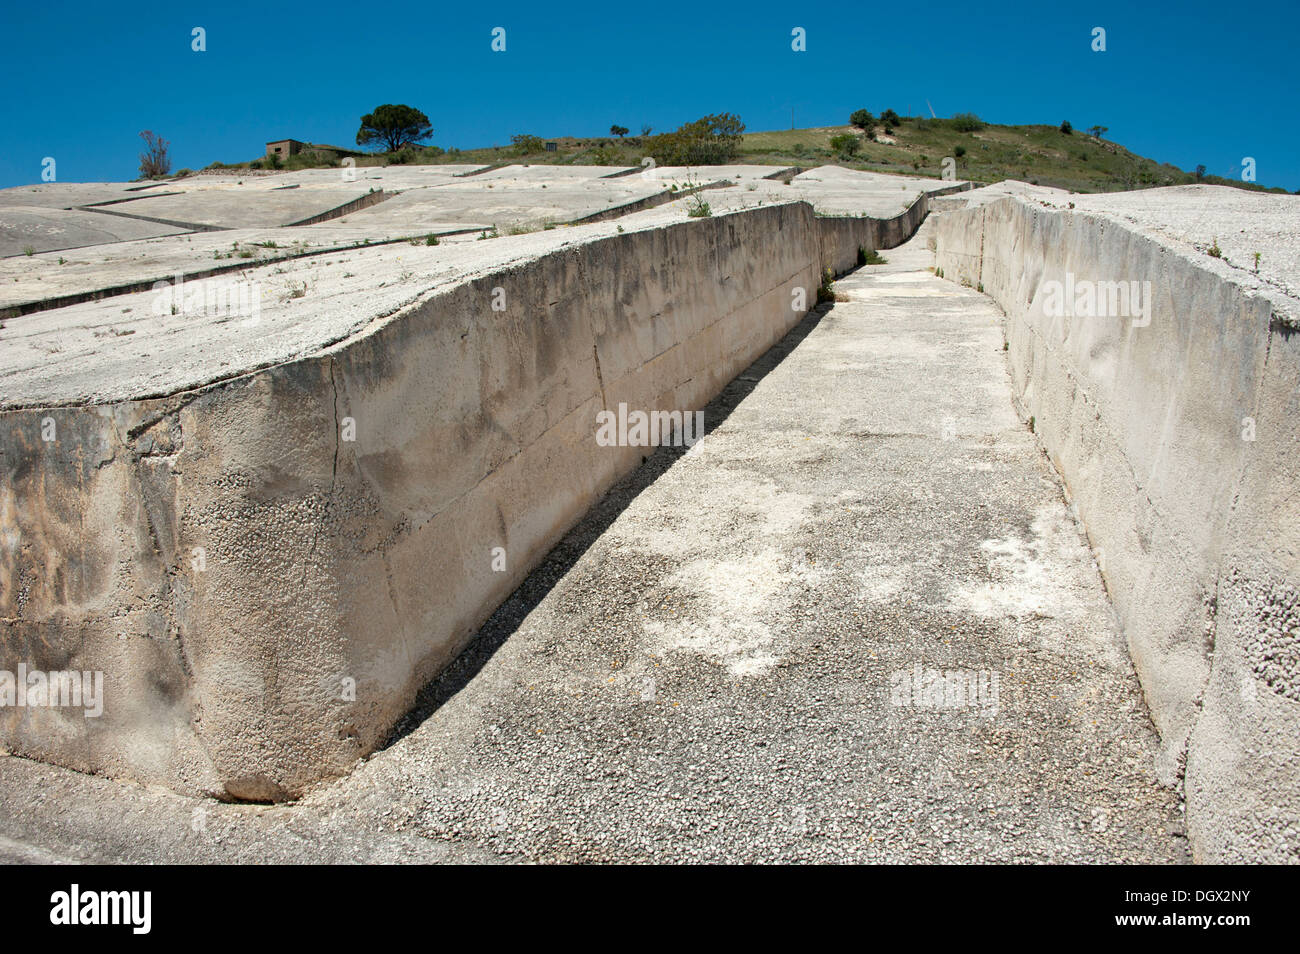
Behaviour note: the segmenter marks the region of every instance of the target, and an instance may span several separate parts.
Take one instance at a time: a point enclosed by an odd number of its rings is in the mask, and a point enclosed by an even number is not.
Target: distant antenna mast
[[[932,118],[937,118],[934,110],[928,99],[926,99],[927,106],[930,110]]]
[[[795,130],[794,115],[794,109],[792,105],[791,110],[791,130]]]

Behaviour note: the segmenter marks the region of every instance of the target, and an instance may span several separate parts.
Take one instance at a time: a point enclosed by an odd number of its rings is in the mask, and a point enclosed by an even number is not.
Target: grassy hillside
[[[878,172],[941,177],[943,158],[954,157],[957,178],[985,182],[1015,179],[1082,192],[1112,191],[1201,182],[1263,190],[1263,186],[1215,176],[1202,176],[1134,154],[1119,144],[1075,130],[1069,135],[1052,125],[1005,126],[986,123],[974,131],[954,120],[904,117],[891,127],[874,125],[870,140],[850,125],[745,133],[735,162],[808,167],[833,163],[849,168]],[[358,165],[470,163],[481,164],[513,163],[636,166],[647,153],[641,136],[585,138],[559,137],[547,141],[527,136],[528,146],[503,145],[468,150],[415,147],[396,153],[365,154],[322,145],[286,161],[281,168],[294,169],[337,165],[344,154],[354,156]],[[214,163],[209,169],[259,168],[267,159],[229,165]],[[852,152],[831,147],[832,137],[854,136]],[[545,141],[556,143],[556,151],[544,151]]]

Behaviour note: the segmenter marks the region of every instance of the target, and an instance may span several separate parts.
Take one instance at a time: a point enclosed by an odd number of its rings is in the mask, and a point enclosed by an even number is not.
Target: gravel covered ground
[[[1096,567],[1056,478],[1013,408],[997,311],[986,297],[931,276],[925,226],[912,242],[836,284],[843,301],[813,314],[706,409],[707,436],[691,449],[662,449],[597,507],[485,626],[476,644],[435,684],[386,749],[295,805],[267,807],[205,803],[9,758],[0,760],[0,858],[32,859],[588,861],[1180,862],[1188,860],[1178,796],[1154,777],[1156,739]]]

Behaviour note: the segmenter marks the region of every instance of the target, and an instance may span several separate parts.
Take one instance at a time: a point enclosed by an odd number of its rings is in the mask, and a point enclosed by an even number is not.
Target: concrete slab
[[[1203,262],[1216,242],[1220,252],[1217,262],[1230,266],[1239,279],[1247,283],[1256,278],[1290,297],[1300,299],[1300,196],[1257,192],[1216,185],[1188,185],[1130,192],[1069,196],[1077,209],[1106,213],[1137,226],[1140,230],[1194,251]],[[1258,269],[1253,256],[1259,251]]]
[[[153,191],[168,191],[171,187],[169,182],[149,183],[138,182],[94,183],[54,182],[0,189],[0,207],[33,206],[44,208],[71,208],[148,194]]]
[[[36,206],[0,206],[0,257],[23,256],[29,248],[37,252],[86,247],[158,236],[179,234],[186,230],[181,227],[137,220],[76,209],[69,210]]]
[[[202,272],[235,267],[251,267],[264,262],[315,254],[324,250],[380,243],[409,236],[409,231],[393,229],[306,226],[294,228],[245,229],[182,234],[0,259],[0,317],[9,309],[42,310],[36,306],[56,307],[59,299],[96,294],[121,289],[132,284],[174,280],[177,274],[192,276]],[[437,234],[452,228],[469,228],[474,224],[453,225],[436,225],[427,231]]]
[[[270,188],[262,181],[238,186],[192,186],[179,193],[136,199],[111,206],[113,212],[136,216],[227,228],[247,228],[283,226],[309,218],[358,200],[377,190],[361,183],[305,186],[294,189]]]
[[[810,202],[818,214],[836,216],[868,216],[876,218],[889,218],[910,207],[921,194],[937,194],[966,186],[964,182],[878,174],[827,166],[807,171],[795,176],[787,183],[766,178],[775,168],[768,167],[707,167],[691,171],[691,178],[669,179],[666,171],[664,181],[684,183],[688,181],[698,183],[720,177],[736,184],[728,188],[708,190],[706,197],[711,207],[721,210],[752,208],[777,202],[799,200]]]
[[[473,178],[496,182],[547,182],[584,181],[607,177],[616,172],[626,171],[624,167],[533,164],[512,164],[473,176]]]
[[[611,180],[576,176],[547,177],[510,175],[496,178],[486,174],[423,189],[410,189],[384,202],[336,220],[338,225],[347,227],[431,229],[446,228],[471,223],[489,228],[495,225],[500,231],[563,223],[646,199],[664,190],[663,184],[644,181],[635,176]]]
[[[1005,180],[998,183],[973,189],[969,191],[939,198],[934,207],[935,211],[945,211],[986,204],[1013,195],[1022,196],[1037,200],[1064,204],[1076,195],[1067,190],[1030,184],[1016,180]]]
[[[245,283],[260,297],[258,319],[217,313],[157,314],[158,292],[145,291],[34,313],[10,320],[0,332],[0,378],[5,381],[0,407],[71,406],[177,393],[313,353],[358,334],[420,298],[491,272],[533,261],[557,249],[625,232],[647,231],[690,220],[686,202],[678,201],[616,220],[499,237],[485,241],[471,237],[434,246],[402,243],[278,261],[250,259],[247,269],[209,280],[213,288]],[[207,242],[226,238],[223,233],[183,243],[189,251],[177,252],[175,243],[137,261],[160,265],[187,262],[206,263]],[[361,230],[339,223],[270,233],[312,234],[325,243],[336,228],[353,238]],[[17,287],[34,287],[31,277],[18,274]],[[93,262],[83,267],[93,276],[102,274]]]

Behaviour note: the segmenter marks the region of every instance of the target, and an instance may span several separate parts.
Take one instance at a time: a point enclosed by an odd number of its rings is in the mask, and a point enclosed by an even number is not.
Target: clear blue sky
[[[791,108],[800,127],[844,122],[853,108],[923,112],[927,98],[940,116],[970,110],[995,123],[1105,124],[1110,138],[1154,159],[1231,176],[1245,155],[1256,158],[1259,183],[1300,190],[1300,118],[1297,113],[1300,6],[1295,0],[1063,4],[1048,0],[1026,3],[725,3],[487,3],[246,2],[139,4],[5,2],[0,13],[0,69],[5,107],[0,139],[0,187],[39,181],[43,156],[55,157],[59,181],[124,180],[137,176],[140,129],[153,129],[172,142],[173,169],[256,158],[268,139],[287,137],[352,146],[360,115],[385,102],[407,103],[427,112],[435,128],[433,144],[465,148],[508,143],[512,133],[604,135],[612,123],[665,130],[709,112],[736,111],[752,131],[789,127]],[[808,52],[791,52],[791,29],[806,28]],[[191,52],[191,28],[206,28],[207,52]],[[492,53],[490,30],[506,28],[507,52]],[[1107,52],[1090,50],[1094,26],[1107,29]]]

